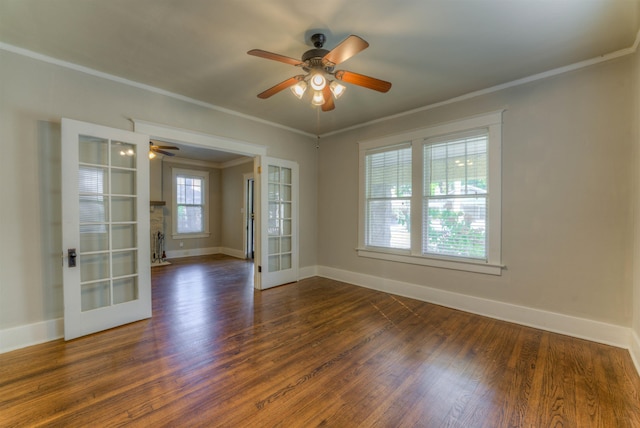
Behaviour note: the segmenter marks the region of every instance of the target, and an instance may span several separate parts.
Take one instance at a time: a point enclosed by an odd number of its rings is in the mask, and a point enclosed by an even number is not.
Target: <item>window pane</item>
[[[128,195],[136,195],[136,171],[123,170],[111,169],[111,193],[115,194]]]
[[[136,146],[132,144],[116,141],[112,141],[111,148],[111,165],[115,167],[128,168],[134,169],[136,166]]]
[[[199,205],[202,205],[204,199],[202,194],[203,190],[203,179],[183,176],[178,176],[176,180],[176,198],[178,204]]]
[[[193,180],[193,204],[198,204],[198,205],[202,204],[202,180],[198,179],[197,180]]]
[[[132,197],[111,197],[112,213],[112,221],[117,222],[121,222],[136,221],[136,199]]]
[[[423,253],[427,253],[470,258],[486,259],[486,197],[468,197],[464,198],[426,199],[423,208],[427,214],[424,218],[423,231]]]
[[[401,249],[410,249],[410,223],[409,219],[410,207],[410,200],[369,200],[367,206],[367,234],[366,245],[372,246]]]
[[[366,198],[373,198],[404,197],[411,197],[411,148],[407,147],[402,149],[370,154],[366,156],[367,171],[366,178]]]
[[[203,208],[200,206],[189,206],[179,205],[177,211],[177,233],[196,233],[204,231],[203,218]]]
[[[138,284],[137,277],[130,277],[128,278],[124,278],[118,279],[113,281],[113,303],[117,304],[135,300],[139,299],[138,298]]]
[[[485,194],[487,190],[487,146],[488,142],[487,135],[483,134],[442,143],[425,145],[424,158],[425,175],[424,187],[425,195],[431,196],[446,195],[462,195]]]
[[[103,281],[101,282],[97,282],[86,284],[81,284],[81,311],[87,311],[111,305],[110,292],[110,281]]]
[[[102,138],[82,135],[79,138],[79,162],[84,163],[98,165],[108,165],[109,160],[108,151],[108,140]]]
[[[85,166],[79,166],[78,175],[78,192],[82,194],[88,193],[97,194],[102,194],[110,192],[106,186],[107,183],[105,179],[107,175],[107,169],[105,168]]]

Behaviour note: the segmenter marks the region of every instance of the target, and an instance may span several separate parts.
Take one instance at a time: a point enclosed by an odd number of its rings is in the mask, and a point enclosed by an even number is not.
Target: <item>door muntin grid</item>
[[[268,189],[267,193],[268,215],[268,242],[267,246],[268,268],[268,272],[275,272],[290,269],[292,268],[293,247],[292,242],[293,237],[292,232],[292,218],[293,203],[292,172],[291,168],[269,165],[268,170]]]
[[[112,306],[138,299],[137,232],[138,227],[136,207],[137,203],[137,174],[136,163],[137,149],[135,145],[114,140],[84,135],[79,136],[78,192],[79,196],[79,246],[78,250],[80,273],[81,312]]]

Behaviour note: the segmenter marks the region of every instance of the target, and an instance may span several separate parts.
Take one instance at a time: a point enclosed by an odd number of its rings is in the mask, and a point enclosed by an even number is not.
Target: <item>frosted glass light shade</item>
[[[311,78],[310,83],[312,88],[317,91],[321,91],[326,85],[326,81],[325,77],[321,74],[319,73],[315,73]]]
[[[316,106],[324,105],[325,101],[322,91],[315,91],[312,100],[312,104]]]

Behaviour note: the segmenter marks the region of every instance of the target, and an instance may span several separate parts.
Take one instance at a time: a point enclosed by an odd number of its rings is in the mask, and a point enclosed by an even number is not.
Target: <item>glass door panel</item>
[[[126,195],[134,195],[135,193],[136,172],[131,170],[124,170],[112,169],[111,174],[111,191],[113,194]]]
[[[123,278],[117,279],[113,281],[113,296],[114,304],[118,304],[132,301],[138,299],[138,277],[129,277],[127,278]]]
[[[118,196],[111,196],[111,203],[112,209],[111,211],[113,222],[135,222],[137,217],[136,206],[136,199],[132,197]]]
[[[108,165],[108,160],[109,156],[108,151],[108,140],[103,138],[89,136],[83,135],[79,135],[79,162],[81,163],[95,165]]]
[[[128,249],[133,248],[137,246],[137,228],[135,224],[113,224],[112,227],[112,246],[114,250],[123,249]]]
[[[81,289],[81,307],[83,312],[89,311],[109,306],[111,304],[110,283],[109,281],[101,281],[92,283],[82,284]]]
[[[89,282],[101,279],[109,278],[110,274],[110,254],[107,252],[95,254],[83,254],[81,249],[79,260],[79,265],[82,266],[81,273],[81,279],[82,283]]]

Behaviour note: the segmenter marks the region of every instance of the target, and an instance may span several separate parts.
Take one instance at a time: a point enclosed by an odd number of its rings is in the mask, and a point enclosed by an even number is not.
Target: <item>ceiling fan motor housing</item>
[[[320,48],[307,50],[302,56],[302,61],[305,63],[306,67],[302,67],[307,71],[314,69],[321,69],[325,68],[322,62],[323,57],[330,51]]]

